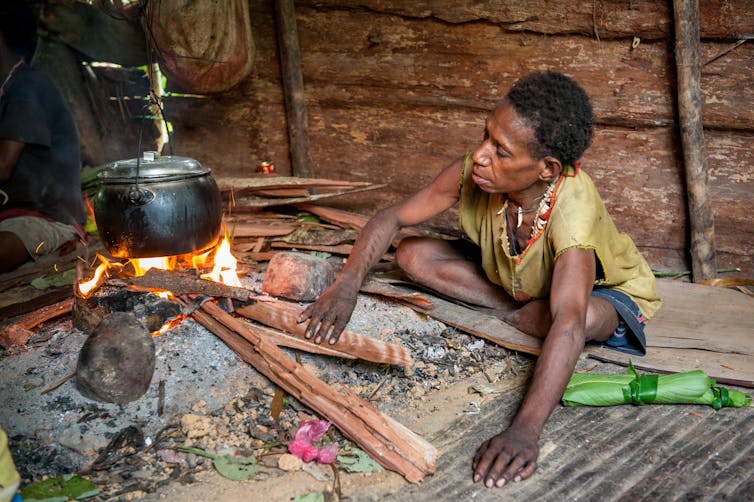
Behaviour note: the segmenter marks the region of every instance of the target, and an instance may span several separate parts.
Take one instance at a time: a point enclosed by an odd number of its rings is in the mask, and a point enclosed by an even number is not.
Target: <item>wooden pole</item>
[[[701,70],[699,17],[698,0],[674,0],[675,52],[678,86],[679,119],[687,186],[691,248],[691,260],[692,280],[696,282],[716,277],[716,254],[714,240],[714,222],[708,188],[708,174],[701,108],[700,76]]]
[[[309,154],[308,120],[301,65],[301,56],[293,0],[274,0],[279,50],[289,136],[291,161],[291,175],[302,177],[314,177],[314,171]]]

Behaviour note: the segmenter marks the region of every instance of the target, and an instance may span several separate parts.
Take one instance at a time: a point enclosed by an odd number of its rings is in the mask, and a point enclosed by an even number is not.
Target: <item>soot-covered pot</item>
[[[99,189],[93,200],[94,211],[98,230],[104,246],[112,256],[120,258],[143,258],[183,254],[205,250],[216,242],[221,229],[222,207],[220,192],[210,170],[201,166],[198,161],[187,157],[169,156],[159,156],[154,152],[145,152],[142,158],[117,161],[109,165],[98,175]]]

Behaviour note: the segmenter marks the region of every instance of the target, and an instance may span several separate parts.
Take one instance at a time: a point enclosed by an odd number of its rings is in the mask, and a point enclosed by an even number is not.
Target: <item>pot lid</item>
[[[144,152],[142,158],[121,160],[113,162],[97,175],[100,180],[108,182],[123,182],[134,183],[138,174],[139,181],[165,181],[202,176],[210,173],[211,169],[202,167],[198,161],[192,158],[177,156],[161,156],[156,152]]]

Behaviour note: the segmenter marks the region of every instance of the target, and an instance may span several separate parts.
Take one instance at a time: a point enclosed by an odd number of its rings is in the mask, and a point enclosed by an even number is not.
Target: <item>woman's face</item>
[[[534,139],[534,130],[524,123],[509,103],[505,102],[493,111],[486,121],[484,139],[474,152],[472,158],[474,165],[472,176],[473,181],[483,190],[490,193],[511,193],[522,192],[531,187],[540,179],[540,174],[544,165],[544,160],[537,161],[532,158],[528,146]]]

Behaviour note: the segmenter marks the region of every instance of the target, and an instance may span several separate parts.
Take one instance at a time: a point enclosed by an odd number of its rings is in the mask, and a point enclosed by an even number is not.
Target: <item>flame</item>
[[[211,272],[201,275],[202,278],[225,284],[230,286],[243,287],[236,272],[237,260],[232,254],[229,240],[226,234],[214,248],[202,254],[188,254],[176,256],[169,256],[150,258],[133,258],[129,262],[133,267],[135,276],[142,276],[151,268],[156,268],[164,270],[170,270],[190,267],[197,270],[213,265]],[[108,269],[115,267],[123,267],[124,265],[117,262],[111,262],[102,255],[96,254],[101,263],[97,268],[92,279],[80,282],[77,287],[79,293],[84,297],[91,295],[94,290],[104,282]],[[168,291],[155,291],[154,293],[163,298],[169,299],[172,293]]]
[[[214,256],[214,265],[212,271],[206,274],[201,274],[201,278],[216,281],[230,286],[243,287],[237,275],[236,270],[237,260],[232,254],[230,250],[230,244],[226,234],[216,249]]]
[[[85,298],[103,282],[105,273],[111,266],[110,262],[105,257],[98,253],[97,253],[96,257],[100,260],[100,264],[96,269],[92,279],[88,281],[79,282],[78,287],[78,292]]]
[[[176,317],[167,321],[164,325],[157,330],[150,333],[152,337],[155,337],[163,334],[167,332],[182,322],[182,320],[186,318],[187,315],[181,314]]]
[[[88,196],[84,195],[83,197],[83,201],[85,206],[87,210],[87,217],[93,221],[95,220],[93,204]]]
[[[138,276],[144,275],[149,269],[154,268],[165,270],[170,270],[175,268],[175,257],[162,256],[164,257],[144,258],[139,258],[131,259],[130,261],[135,271],[135,275]]]
[[[206,252],[202,254],[198,255],[191,255],[191,264],[192,268],[196,269],[200,269],[208,266],[210,262],[210,257],[212,252],[212,248]]]

